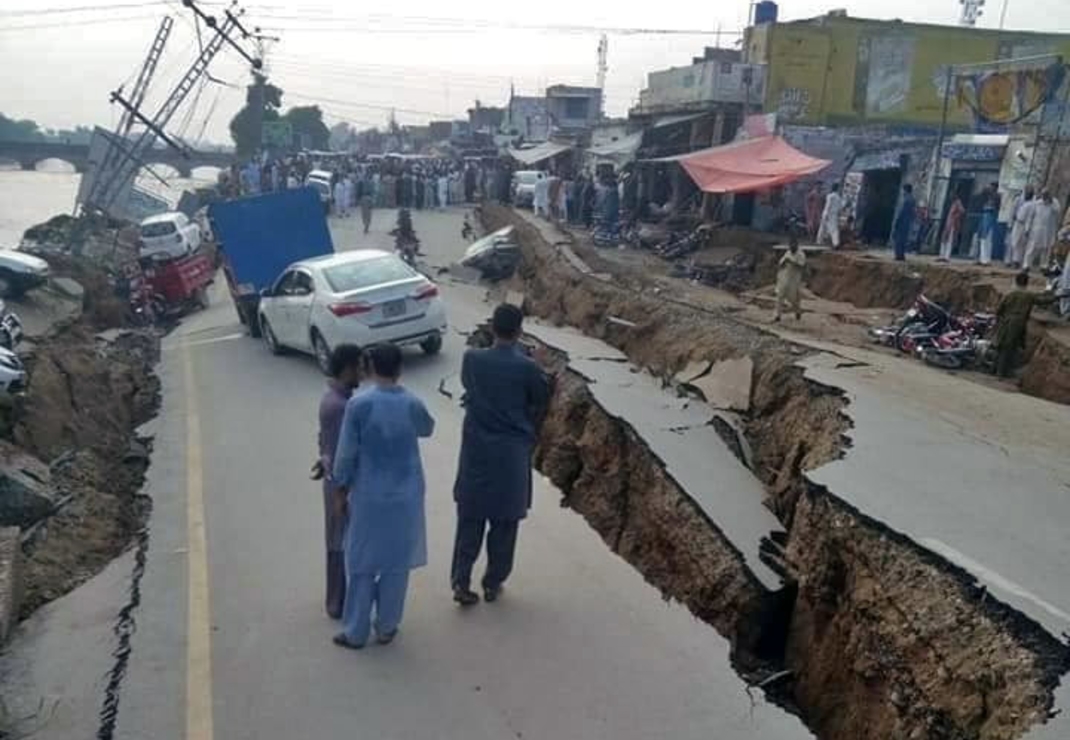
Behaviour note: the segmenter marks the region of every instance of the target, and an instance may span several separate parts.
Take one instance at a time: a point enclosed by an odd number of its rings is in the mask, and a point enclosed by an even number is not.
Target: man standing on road
[[[402,619],[410,571],[426,564],[425,482],[418,439],[431,436],[435,424],[422,401],[399,384],[402,360],[401,350],[396,345],[377,345],[369,351],[374,387],[347,402],[334,464],[335,502],[338,512],[349,510],[345,547],[347,583],[342,630],[334,639],[334,644],[351,649],[362,649],[370,636],[373,610],[375,631],[379,644],[392,643]]]
[[[895,257],[895,261],[905,261],[906,253],[915,218],[916,207],[912,185],[906,183],[903,187],[903,194],[901,204],[893,226],[893,238]]]
[[[997,322],[994,346],[996,353],[995,373],[1002,378],[1010,378],[1015,368],[1020,352],[1025,349],[1028,324],[1033,308],[1038,305],[1049,305],[1055,302],[1055,295],[1050,293],[1034,293],[1028,291],[1029,275],[1027,270],[1016,274],[1014,290],[1003,297],[997,309]]]
[[[374,187],[369,176],[366,174],[357,182],[358,198],[364,234],[368,234],[370,229],[374,202]]]
[[[823,245],[826,237],[830,237],[833,249],[838,249],[840,244],[840,219],[844,204],[840,189],[840,185],[835,183],[826,198],[818,232],[817,241],[819,245]]]
[[[471,349],[464,355],[461,376],[464,392],[465,415],[457,478],[454,489],[458,517],[451,576],[455,602],[471,607],[480,599],[470,588],[473,567],[483,546],[484,532],[487,539],[487,567],[482,582],[486,602],[494,602],[512,569],[519,524],[530,508],[532,495],[531,455],[549,402],[549,385],[539,366],[524,354],[518,343],[524,315],[517,306],[502,304],[496,308],[491,322],[495,345],[488,349]]]
[[[332,499],[335,485],[331,474],[346,404],[361,380],[363,364],[362,351],[354,345],[342,344],[333,350],[330,360],[330,378],[328,388],[321,401],[319,409],[319,457],[313,468],[313,479],[323,481],[323,496],[325,511],[325,534],[327,555],[326,612],[331,619],[340,619],[342,615],[346,584],[344,554],[344,539],[347,521],[345,516],[336,512]]]
[[[1050,190],[1044,190],[1040,199],[1036,201],[1031,212],[1028,228],[1027,244],[1022,267],[1026,270],[1032,269],[1034,263],[1038,262],[1042,270],[1047,267],[1051,249],[1057,239],[1059,228],[1059,206],[1052,196]]]

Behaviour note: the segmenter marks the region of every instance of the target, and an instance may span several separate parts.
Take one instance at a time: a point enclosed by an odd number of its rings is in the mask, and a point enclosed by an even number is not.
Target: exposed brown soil
[[[757,651],[761,636],[760,623],[769,607],[770,597],[743,564],[742,557],[701,510],[672,479],[630,427],[605,412],[595,402],[583,377],[565,370],[565,359],[557,358],[558,382],[536,457],[536,464],[563,493],[562,505],[581,513],[611,549],[638,569],[665,596],[686,604],[695,615],[714,626],[747,656]]]
[[[116,313],[110,287],[103,273],[74,258],[57,263],[50,255],[55,271],[75,278],[86,288],[84,318],[37,344],[25,359],[30,382],[14,425],[13,438],[17,445],[49,463],[62,508],[33,531],[26,548],[24,597],[21,611],[23,618],[43,604],[66,593],[90,578],[127,547],[135,533],[143,526],[149,503],[138,494],[148,462],[148,440],[137,440],[135,429],[153,417],[158,405],[159,383],[152,369],[158,359],[159,339],[153,330],[113,332],[98,336],[95,329],[121,324],[124,311]]]
[[[783,559],[799,588],[791,606],[784,608],[788,636],[778,661],[793,673],[784,687],[801,716],[822,740],[900,740],[904,738],[1010,740],[1045,718],[1058,678],[1070,668],[1070,651],[1035,624],[980,591],[968,575],[808,483],[804,473],[845,453],[848,426],[842,394],[804,379],[795,366],[802,350],[733,318],[730,312],[689,306],[633,275],[619,282],[582,275],[528,224],[504,208],[484,207],[488,228],[515,223],[525,257],[521,273],[527,311],[557,323],[572,325],[623,350],[632,361],[667,379],[690,362],[750,355],[754,363],[751,409],[744,420],[757,471],[770,492],[770,503],[789,532]],[[609,544],[667,596],[681,601],[745,652],[765,625],[745,624],[752,619],[767,620],[738,560],[718,531],[666,474],[642,441],[595,405],[581,378],[567,374],[560,380],[536,463],[565,493],[564,503],[584,515]],[[611,315],[636,325],[627,329],[607,320]],[[715,583],[726,593],[710,592]]]

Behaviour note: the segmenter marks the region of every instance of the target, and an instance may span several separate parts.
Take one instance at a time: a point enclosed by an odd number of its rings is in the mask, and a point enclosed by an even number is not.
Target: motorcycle
[[[986,336],[995,324],[995,316],[987,313],[976,313],[954,316],[944,307],[920,293],[914,303],[897,324],[889,326],[871,328],[868,333],[875,342],[895,348],[904,353],[921,355],[926,350],[944,351],[962,346],[966,339],[980,339]],[[955,342],[955,337],[961,337],[962,341]],[[950,354],[963,354],[957,350]]]
[[[22,321],[14,312],[7,310],[5,302],[0,299],[0,347],[12,351],[21,339],[24,333]]]

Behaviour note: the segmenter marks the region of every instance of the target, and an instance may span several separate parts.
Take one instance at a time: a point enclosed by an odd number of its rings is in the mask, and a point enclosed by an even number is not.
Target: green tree
[[[229,125],[237,156],[249,156],[255,153],[259,147],[261,136],[259,128],[260,123],[274,121],[280,118],[278,110],[281,106],[283,90],[267,82],[266,78],[260,75],[255,75],[253,84],[247,87],[246,105],[234,116]],[[261,106],[262,112],[258,116],[257,105]]]
[[[23,142],[33,142],[42,141],[46,138],[39,128],[37,122],[30,120],[15,120],[0,114],[0,141]]]
[[[300,141],[303,147],[315,150],[325,150],[329,148],[330,131],[323,120],[323,114],[319,106],[302,106],[290,108],[282,118],[290,123],[296,140]]]

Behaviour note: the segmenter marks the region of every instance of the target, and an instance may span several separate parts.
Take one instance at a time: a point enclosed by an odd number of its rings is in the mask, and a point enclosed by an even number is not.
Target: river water
[[[17,169],[0,169],[0,248],[11,248],[19,244],[26,229],[59,214],[72,214],[81,175],[74,172],[66,165],[46,162],[39,171],[25,171]],[[149,179],[139,180],[138,185],[160,195],[175,203],[184,188],[209,184],[214,173],[207,167],[204,171],[206,179],[185,180],[177,178],[168,180],[170,187],[165,191],[157,181]]]

